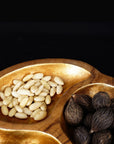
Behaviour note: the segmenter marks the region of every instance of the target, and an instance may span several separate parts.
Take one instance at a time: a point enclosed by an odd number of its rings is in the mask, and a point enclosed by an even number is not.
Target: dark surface
[[[0,70],[15,64],[26,61],[35,59],[48,58],[66,58],[80,60],[88,63],[93,66],[99,70],[103,73],[114,77],[114,71],[113,64],[114,58],[113,54],[114,44],[114,21],[106,19],[101,21],[97,20],[88,21],[84,19],[83,20],[77,19],[79,20],[61,21],[39,21],[30,19],[14,21],[13,20],[9,21],[2,19],[0,22],[0,51],[1,49],[0,56]]]

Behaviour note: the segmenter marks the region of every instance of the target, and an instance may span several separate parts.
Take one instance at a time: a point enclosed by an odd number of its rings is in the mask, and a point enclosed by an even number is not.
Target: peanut
[[[62,79],[56,75],[53,79],[52,76],[44,76],[44,74],[42,73],[36,73],[34,74],[28,74],[25,76],[24,76],[22,80],[16,79],[13,80],[11,86],[7,85],[2,86],[2,91],[0,91],[0,105],[2,114],[6,116],[7,114],[9,117],[13,117],[13,116],[20,119],[25,119],[29,116],[33,118],[35,120],[39,120],[37,121],[44,119],[47,115],[47,105],[51,104],[51,97],[52,97],[56,94],[61,94],[63,90],[63,87],[64,83]]]
[[[63,80],[59,77],[56,76],[54,79],[55,82],[60,85],[64,85],[64,84]]]
[[[11,88],[10,87],[6,87],[4,92],[5,96],[10,96],[11,94]]]
[[[37,121],[44,119],[47,115],[47,111],[39,111],[38,114],[37,112],[35,116],[34,114],[34,120],[39,120]]]
[[[1,110],[2,114],[6,116],[7,114],[8,116],[8,109],[6,105],[2,105],[1,108]]]
[[[14,117],[21,119],[26,119],[27,117],[28,116],[24,113],[20,113],[22,112],[19,113],[19,112],[14,115],[16,116]]]
[[[11,117],[13,117],[15,115],[16,111],[15,107],[14,109],[13,107],[9,112],[8,116]]]

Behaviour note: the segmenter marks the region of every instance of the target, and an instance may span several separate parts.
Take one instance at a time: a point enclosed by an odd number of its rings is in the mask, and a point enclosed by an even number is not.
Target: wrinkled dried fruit
[[[92,119],[93,113],[88,113],[85,117],[83,122],[84,124],[87,128],[91,128]]]
[[[112,99],[111,100],[111,107],[113,110],[114,112],[114,98]]]
[[[98,110],[93,114],[92,120],[91,131],[90,130],[91,133],[96,132],[102,130],[104,130],[110,127],[113,121],[114,115],[111,109],[112,108],[102,108]]]
[[[92,98],[90,96],[86,95],[81,95],[73,94],[72,96],[74,99],[76,103],[77,103],[84,108],[88,109],[86,110],[91,110],[92,106]]]
[[[90,136],[88,132],[85,127],[81,126],[80,126],[75,129],[74,130],[74,140],[76,144],[89,144],[90,140]]]
[[[83,117],[83,111],[81,107],[77,104],[75,103],[73,98],[71,97],[65,109],[65,112],[64,113],[66,121],[71,125],[75,125],[79,124]]]
[[[66,122],[67,126],[68,124],[67,131],[67,135],[73,144],[114,144],[114,140],[113,136],[114,130],[114,97],[112,100],[110,97],[107,92],[100,91],[94,95],[92,99],[89,95],[76,94],[73,94],[70,99],[67,103],[64,110],[64,114]]]
[[[93,107],[96,109],[98,109],[104,107],[110,107],[111,102],[110,95],[109,97],[108,93],[104,92],[99,92],[95,94],[92,100]]]
[[[112,138],[112,136],[109,130],[103,130],[105,131],[101,131],[93,134],[92,143],[93,144],[111,144]]]
[[[110,127],[112,129],[114,129],[114,119],[113,117],[113,121]]]

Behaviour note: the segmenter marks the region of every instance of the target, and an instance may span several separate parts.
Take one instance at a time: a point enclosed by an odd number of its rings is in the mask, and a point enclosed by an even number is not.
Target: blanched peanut
[[[24,113],[19,112],[15,114],[15,117],[21,119],[26,119],[27,117],[28,116]]]
[[[50,90],[50,86],[46,81],[42,80],[41,81],[41,82],[44,87],[45,88],[49,90]]]
[[[23,108],[26,106],[28,99],[28,97],[27,97],[23,98],[23,99],[20,103],[20,107]]]
[[[56,76],[54,79],[55,82],[60,85],[64,85],[64,84],[63,80],[59,77]]]
[[[48,96],[46,96],[45,102],[47,105],[51,103],[51,98],[49,94]]]
[[[11,101],[12,100],[12,96],[7,96],[9,97],[5,97],[3,101],[4,106],[5,105],[8,105]]]
[[[28,110],[30,109],[25,107],[23,110],[24,113],[28,115],[31,115],[32,113],[32,111]]]
[[[47,115],[47,111],[39,111],[38,114],[37,112],[35,116],[34,114],[34,120],[40,120],[44,119]]]
[[[1,110],[2,114],[6,116],[7,114],[8,116],[8,109],[6,105],[2,105],[1,108]]]
[[[50,90],[50,96],[54,96],[56,91],[55,87],[52,87]]]
[[[44,86],[42,85],[40,86],[38,86],[40,87],[36,90],[35,95],[39,95],[43,89]]]
[[[45,96],[43,97],[47,96],[48,93],[46,92],[42,92],[38,95],[41,96]]]
[[[56,89],[56,93],[59,94],[61,94],[63,90],[63,87],[60,85],[58,85]]]
[[[29,106],[29,108],[32,112],[33,111],[39,108],[42,104],[42,102],[36,102],[32,104]]]
[[[21,80],[15,79],[14,79],[13,82],[14,86],[15,85]]]
[[[5,96],[3,92],[0,92],[0,97],[2,100],[6,97]]]
[[[20,82],[16,82],[18,83],[14,86],[13,91],[19,90],[17,89],[24,83],[22,81],[18,81]]]
[[[28,106],[32,104],[30,103],[32,103],[34,98],[31,96],[29,98],[28,96],[28,101],[26,105]]]
[[[16,111],[15,107],[14,109],[13,107],[9,112],[8,116],[11,117],[13,117],[15,115]]]
[[[51,78],[51,76],[46,76],[42,78],[42,80],[47,81],[49,81]]]
[[[30,90],[33,94],[34,93],[37,91],[38,87],[34,85],[30,88]]]
[[[33,79],[42,79],[43,77],[43,73],[37,73],[33,75]]]
[[[31,117],[34,117],[37,113],[41,111],[41,109],[40,108],[36,109],[36,110],[32,112]]]
[[[25,97],[29,97],[26,95],[20,95],[18,98],[18,102],[20,103]]]
[[[25,84],[24,84],[20,86],[18,90],[23,89],[24,89]]]
[[[45,97],[43,96],[37,96],[39,97],[35,97],[34,100],[35,101],[44,101],[45,99]]]
[[[11,94],[11,87],[6,87],[4,91],[4,95],[6,96],[10,96]]]
[[[37,87],[41,85],[41,82],[39,80],[35,83],[34,87],[35,86]]]
[[[8,108],[13,108],[14,106],[12,101],[8,104]]]
[[[20,94],[16,92],[18,91],[12,91],[12,96],[16,98],[17,98],[21,95]]]
[[[52,81],[48,81],[48,84],[52,87],[56,87],[57,85],[58,84]]]
[[[18,105],[18,99],[17,98],[13,98],[12,103],[13,103],[13,107],[14,106]]]
[[[8,85],[2,86],[2,92],[0,92],[0,103],[1,111],[3,115],[8,115],[9,117],[13,117],[13,116],[20,119],[25,119],[29,116],[38,121],[44,119],[47,115],[47,104],[48,106],[51,102],[51,97],[55,95],[56,94],[61,94],[63,90],[63,87],[64,83],[62,79],[60,77],[56,76],[53,78],[50,76],[49,75],[45,76],[44,75],[43,73],[37,73],[33,74],[28,74],[25,76],[24,76],[22,80],[16,79],[13,80],[11,86]]]
[[[40,109],[44,111],[45,110],[47,109],[47,106],[45,102],[44,101],[40,107]]]
[[[23,95],[33,96],[35,95],[28,90],[26,89],[19,89],[17,92],[18,94]]]
[[[23,82],[25,82],[29,80],[33,77],[33,74],[29,74],[27,75],[23,78]]]
[[[15,106],[16,111],[21,112],[23,112],[23,109],[18,105]]]
[[[49,91],[49,90],[45,88],[43,88],[42,92],[46,92],[48,95]]]
[[[24,86],[25,89],[29,89],[30,87],[34,85],[35,81],[36,80],[29,80]]]

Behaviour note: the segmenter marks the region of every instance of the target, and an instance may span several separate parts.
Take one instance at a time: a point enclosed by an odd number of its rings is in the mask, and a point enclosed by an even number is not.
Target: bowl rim
[[[76,93],[80,90],[87,87],[95,85],[104,85],[109,87],[114,88],[114,85],[109,84],[105,83],[99,83],[101,82],[97,83],[91,83],[83,86],[77,89],[74,93]]]
[[[93,72],[93,69],[98,72],[100,73],[99,71],[89,64],[85,62],[78,60],[72,59],[58,58],[47,58],[43,59],[36,59],[28,61],[21,62],[10,66],[5,68],[4,69],[0,71],[0,77],[1,77],[6,74],[19,69],[22,68],[30,66],[37,64],[44,64],[57,63],[72,64],[70,65],[78,66],[86,70],[91,73]]]
[[[44,135],[46,135],[52,138],[58,142],[58,144],[62,144],[56,137],[49,133],[43,131],[37,130],[33,130],[19,129],[12,129],[0,128],[0,130],[4,131],[15,132],[15,131],[20,132],[29,132],[42,133]]]

